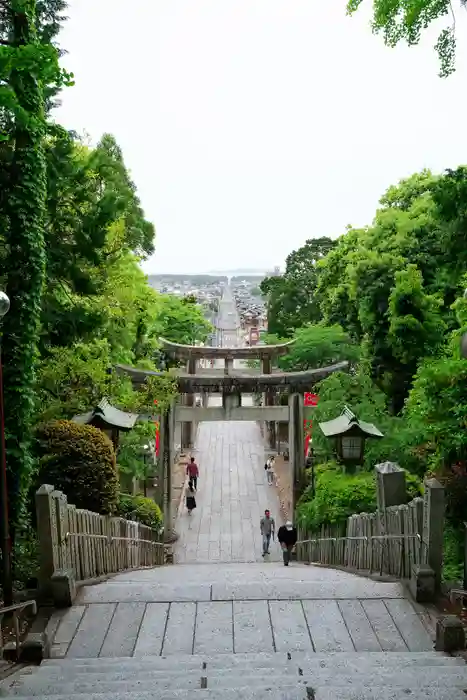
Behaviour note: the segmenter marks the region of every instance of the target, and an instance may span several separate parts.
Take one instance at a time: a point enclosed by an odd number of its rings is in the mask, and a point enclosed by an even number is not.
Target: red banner
[[[154,423],[155,429],[155,454],[157,458],[159,456],[160,444],[160,425],[159,421],[155,421]]]
[[[304,453],[305,459],[307,456],[309,447],[312,435],[312,420],[304,420]]]
[[[304,406],[307,407],[313,407],[317,406],[319,398],[316,394],[308,392],[304,392]]]

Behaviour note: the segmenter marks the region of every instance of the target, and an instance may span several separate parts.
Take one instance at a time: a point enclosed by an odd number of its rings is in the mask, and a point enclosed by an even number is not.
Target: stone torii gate
[[[208,421],[266,421],[270,423],[288,422],[289,442],[289,461],[293,474],[294,491],[292,495],[294,505],[302,487],[305,463],[304,454],[304,420],[313,418],[314,407],[304,407],[303,394],[309,391],[319,382],[334,372],[347,370],[349,363],[343,362],[317,369],[291,373],[277,372],[259,373],[254,370],[233,370],[233,360],[251,357],[252,353],[246,355],[247,348],[211,348],[175,345],[178,352],[187,354],[191,351],[189,371],[177,370],[178,388],[181,396],[192,396],[198,392],[207,397],[211,394],[222,394],[222,407],[207,407],[207,400],[202,407],[193,406],[193,401],[180,403],[175,401],[161,417],[160,426],[160,444],[159,483],[163,484],[164,529],[167,534],[172,530],[171,496],[172,490],[172,468],[174,453],[175,423],[179,421],[191,425],[195,422]],[[242,405],[241,395],[257,393],[273,395],[280,393],[288,395],[288,404],[284,406],[267,405],[259,407]],[[117,372],[129,375],[135,387],[143,385],[147,378],[161,373],[120,365],[116,365]],[[201,374],[196,374],[196,358],[213,357],[215,351],[219,351],[214,357],[225,359],[225,371],[203,369]],[[279,349],[284,346],[269,346],[271,355]],[[257,355],[264,347],[252,349]]]
[[[184,345],[171,342],[165,338],[161,338],[162,346],[166,354],[173,358],[186,364],[186,372],[190,375],[196,375],[199,370],[206,376],[239,376],[238,371],[242,375],[259,375],[257,370],[246,368],[234,372],[234,360],[248,361],[260,359],[260,374],[267,375],[272,374],[274,361],[280,356],[288,353],[293,340],[282,344],[247,347],[221,347]],[[189,448],[193,443],[194,430],[193,426],[195,421],[207,420],[200,417],[198,411],[195,415],[187,410],[184,415],[180,413],[182,424],[181,439],[182,447]],[[276,443],[275,432],[276,423],[265,415],[262,420],[266,420],[270,447],[274,448]],[[223,361],[223,368],[218,369],[200,368],[201,360]],[[264,406],[274,406],[275,392],[268,388],[264,393]],[[194,392],[183,394],[183,402],[185,407],[194,407]],[[207,392],[201,392],[203,397],[203,407],[207,407]]]

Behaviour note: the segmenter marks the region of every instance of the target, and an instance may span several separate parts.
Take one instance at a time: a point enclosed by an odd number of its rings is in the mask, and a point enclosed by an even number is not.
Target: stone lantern
[[[354,471],[357,466],[363,463],[364,449],[366,440],[370,438],[376,439],[380,439],[384,436],[375,425],[363,421],[359,421],[353,412],[349,408],[345,407],[341,415],[335,419],[318,424],[325,437],[335,440],[337,457],[345,466],[348,472]]]

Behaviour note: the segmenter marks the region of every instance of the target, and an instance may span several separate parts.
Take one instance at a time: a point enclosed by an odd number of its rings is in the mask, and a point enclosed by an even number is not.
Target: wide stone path
[[[175,547],[175,561],[179,563],[194,562],[253,562],[262,560],[262,544],[260,532],[260,520],[266,508],[270,509],[278,527],[281,523],[278,497],[274,486],[268,486],[264,469],[265,456],[259,427],[256,423],[244,422],[208,422],[200,424],[194,454],[200,469],[200,479],[196,496],[197,508],[190,517],[184,507],[180,512],[176,527],[180,537]],[[271,544],[269,561],[278,561],[281,557],[279,545],[274,540]]]

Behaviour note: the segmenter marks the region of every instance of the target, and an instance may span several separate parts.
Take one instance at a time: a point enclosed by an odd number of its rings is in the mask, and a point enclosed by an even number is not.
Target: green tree
[[[284,337],[291,337],[295,329],[309,323],[318,323],[321,319],[321,312],[315,296],[315,292],[318,281],[318,263],[334,247],[334,241],[325,237],[317,239],[310,239],[306,241],[305,245],[290,254],[286,260],[286,266],[284,275],[265,278],[260,285],[261,292],[267,300],[268,318],[268,328],[271,333]]]
[[[3,269],[7,293],[11,301],[11,308],[3,323],[4,388],[6,411],[5,422],[8,474],[8,490],[13,539],[15,535],[32,471],[30,444],[31,422],[34,400],[33,392],[42,294],[45,272],[44,232],[46,191],[46,167],[44,144],[46,130],[45,107],[46,91],[50,94],[70,78],[59,69],[57,48],[51,43],[55,31],[44,32],[38,36],[37,4],[35,0],[11,0],[3,3],[0,18],[0,103],[2,146],[0,161],[2,172],[2,190],[0,206],[4,248]]]
[[[285,371],[301,371],[325,366],[345,360],[354,363],[359,359],[360,348],[340,326],[326,326],[322,324],[315,324],[306,326],[297,330],[294,336],[294,342],[287,355],[282,356],[279,360],[279,367]]]
[[[150,446],[151,442],[155,440],[155,429],[154,424],[150,421],[138,421],[132,430],[122,434],[120,438],[117,460],[119,468],[125,473],[138,480],[145,479],[149,473],[146,461],[146,457],[152,457],[151,453],[145,449],[145,445]]]
[[[355,413],[358,419],[373,423],[383,433],[384,438],[380,440],[368,440],[365,448],[364,463],[366,469],[372,469],[378,463],[387,460],[389,455],[392,461],[400,461],[400,451],[396,437],[403,425],[402,419],[393,417],[388,414],[385,395],[363,371],[352,373],[334,373],[320,383],[316,389],[319,396],[319,401],[313,415],[313,446],[318,463],[324,463],[334,458],[334,446],[330,440],[326,438],[318,427],[318,423],[333,419],[341,414],[345,406]]]
[[[406,270],[396,272],[395,285],[391,291],[389,301],[389,326],[387,338],[394,361],[400,365],[392,373],[389,380],[394,382],[397,376],[397,381],[391,389],[387,387],[387,393],[391,393],[395,410],[401,410],[408,393],[421,358],[436,355],[442,351],[446,326],[440,315],[441,300],[424,293],[421,273],[414,265],[409,265]]]
[[[160,336],[177,343],[186,344],[190,345],[199,342],[204,342],[213,329],[211,324],[205,319],[200,305],[189,302],[185,302],[181,299],[173,295],[159,295],[160,323]]]
[[[401,41],[405,41],[409,45],[415,45],[419,43],[423,31],[427,29],[432,23],[442,19],[445,20],[445,25],[439,33],[435,46],[440,62],[440,76],[445,77],[451,74],[455,68],[455,59],[456,39],[455,28],[456,22],[455,15],[456,11],[463,8],[464,4],[462,0],[456,6],[449,0],[373,0],[373,12],[372,27],[374,32],[383,35],[386,45],[394,47]],[[353,14],[362,4],[363,0],[349,0],[347,6],[348,13]]]

